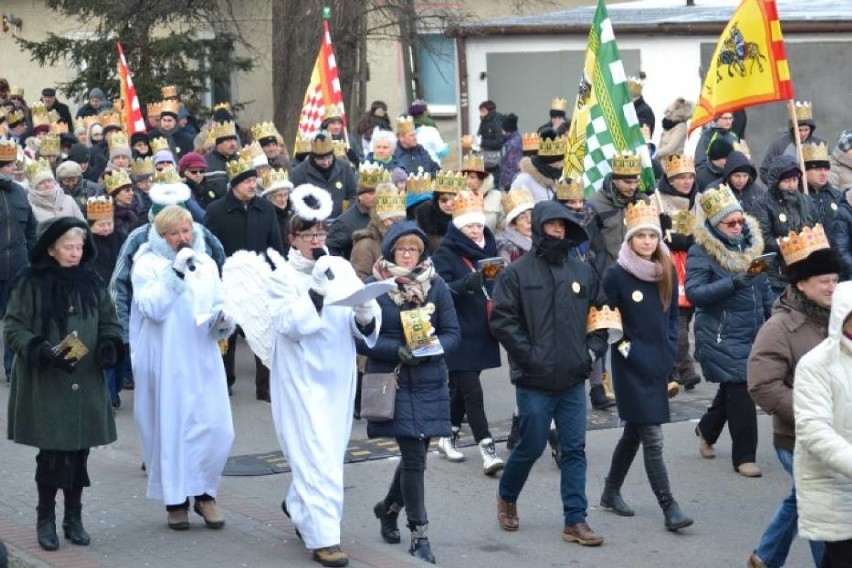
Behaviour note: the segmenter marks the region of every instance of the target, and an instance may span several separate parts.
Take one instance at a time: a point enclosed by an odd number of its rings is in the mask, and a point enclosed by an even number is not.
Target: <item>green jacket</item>
[[[69,374],[54,367],[36,369],[28,358],[28,348],[35,338],[45,338],[53,345],[58,344],[62,338],[54,324],[47,334],[41,331],[41,298],[30,278],[24,278],[11,292],[5,319],[4,332],[6,347],[12,349],[14,356],[8,412],[8,438],[19,443],[43,449],[73,451],[108,444],[116,440],[116,430],[103,370],[96,362],[95,353],[100,342],[111,338],[121,344],[122,329],[116,318],[115,311],[105,288],[101,291],[98,314],[83,318],[78,310],[68,316],[68,331],[77,331],[79,339],[88,347],[89,353],[79,361],[73,373]]]

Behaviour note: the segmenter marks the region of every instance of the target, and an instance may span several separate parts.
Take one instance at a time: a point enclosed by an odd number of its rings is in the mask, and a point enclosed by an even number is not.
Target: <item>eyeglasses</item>
[[[733,228],[738,226],[742,227],[745,223],[745,219],[741,218],[742,219],[738,219],[727,222],[720,222],[720,224],[725,226],[729,228]]]
[[[416,255],[420,253],[419,249],[414,247],[408,248],[410,247],[396,247],[392,250],[396,253],[399,253],[403,255]]]
[[[187,169],[186,172],[187,172],[194,175],[200,175],[205,173],[205,170],[201,169]]]
[[[315,239],[321,241],[326,239],[327,233],[301,233],[298,235],[303,242],[310,242]]]

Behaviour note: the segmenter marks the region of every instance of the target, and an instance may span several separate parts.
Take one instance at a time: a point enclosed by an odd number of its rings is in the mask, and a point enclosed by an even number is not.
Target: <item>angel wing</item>
[[[273,340],[272,319],[270,311],[268,290],[272,270],[263,256],[250,251],[238,251],[228,258],[224,264],[222,277],[225,300],[225,312],[230,315],[243,330],[247,341],[252,351],[269,368]]]

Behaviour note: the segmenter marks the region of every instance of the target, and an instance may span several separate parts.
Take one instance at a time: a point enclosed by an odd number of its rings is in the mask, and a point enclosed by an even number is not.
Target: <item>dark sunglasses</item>
[[[187,169],[186,171],[192,174],[196,175],[205,173],[205,170],[201,169]]]
[[[745,223],[745,219],[738,219],[733,221],[725,222],[720,222],[720,224],[725,226],[729,228],[733,228],[737,226],[743,226]]]

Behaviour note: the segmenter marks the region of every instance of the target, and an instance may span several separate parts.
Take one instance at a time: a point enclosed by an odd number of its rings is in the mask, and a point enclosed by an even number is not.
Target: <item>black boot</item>
[[[673,500],[663,508],[665,520],[665,526],[667,530],[674,531],[691,526],[694,520],[684,515],[677,502]]]
[[[437,563],[432,552],[428,537],[427,525],[411,526],[411,545],[409,550],[409,554],[416,558],[420,559],[433,564]]]
[[[589,394],[590,399],[593,409],[598,410],[604,410],[615,406],[616,402],[613,398],[608,397],[605,392],[603,385],[597,385],[592,387],[591,388]]]
[[[55,506],[45,507],[39,506],[37,509],[37,540],[40,547],[45,550],[51,551],[59,549],[59,541],[56,530]]]
[[[512,414],[512,420],[509,434],[507,438],[506,445],[506,450],[512,450],[517,443],[519,436],[519,418],[517,414]]]
[[[694,389],[701,381],[701,377],[696,374],[694,374],[684,378],[682,384],[686,391],[690,391]]]
[[[392,503],[389,507],[383,499],[375,505],[373,511],[376,517],[380,522],[380,533],[385,543],[394,544],[400,543],[401,539],[400,532],[398,526],[398,518],[400,507],[397,503]]]
[[[557,467],[561,468],[561,450],[559,442],[558,435],[556,429],[550,429],[548,436],[548,444],[550,445],[552,457]]]
[[[62,525],[65,538],[70,539],[73,545],[88,546],[91,538],[83,526],[81,517],[82,509],[81,505],[72,506],[66,505],[65,510],[64,517]]]
[[[621,516],[634,516],[635,514],[634,510],[629,507],[623,499],[619,490],[611,486],[607,483],[600,499],[600,505],[605,509],[610,510]]]

